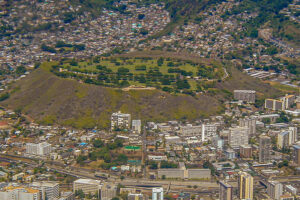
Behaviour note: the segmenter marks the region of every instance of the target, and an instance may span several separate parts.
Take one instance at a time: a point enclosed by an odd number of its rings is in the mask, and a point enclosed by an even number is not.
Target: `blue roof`
[[[78,145],[84,146],[88,144],[83,142]]]

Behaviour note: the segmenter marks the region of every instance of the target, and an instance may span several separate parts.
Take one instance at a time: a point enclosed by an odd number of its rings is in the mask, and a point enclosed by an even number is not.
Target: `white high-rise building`
[[[289,145],[290,145],[297,142],[298,140],[298,132],[297,127],[289,127],[289,130],[288,131],[290,132],[289,136],[290,134],[289,143],[290,141]]]
[[[160,188],[152,188],[152,200],[163,200],[164,199],[163,188],[162,187]]]
[[[281,195],[283,194],[283,186],[280,182],[276,181],[270,181],[269,183],[268,181],[267,188],[267,193],[271,198],[275,200],[279,200]]]
[[[249,128],[245,127],[234,127],[229,129],[229,136],[228,140],[229,144],[232,148],[239,148],[239,146],[244,145],[248,145],[248,138]]]
[[[42,182],[34,182],[30,185],[34,188],[38,189],[40,191],[41,195],[41,200],[45,200],[59,198],[59,183],[57,182],[48,181],[44,181]]]
[[[248,118],[243,118],[245,119],[240,119],[239,122],[239,126],[241,127],[245,127],[249,128],[249,135],[255,135],[256,133],[256,119]]]
[[[204,142],[210,140],[217,135],[217,126],[214,124],[202,124],[201,137],[202,142]]]
[[[36,144],[32,143],[27,143],[26,146],[26,153],[29,154],[43,156],[50,154],[52,150],[51,146],[52,145],[46,142],[43,142],[41,143]]]
[[[122,113],[119,111],[120,112],[113,113],[111,117],[111,129],[113,130],[115,128],[123,128],[130,129],[131,125],[131,116],[130,114],[126,114]]]
[[[132,120],[132,131],[138,134],[142,133],[141,132],[141,120]]]

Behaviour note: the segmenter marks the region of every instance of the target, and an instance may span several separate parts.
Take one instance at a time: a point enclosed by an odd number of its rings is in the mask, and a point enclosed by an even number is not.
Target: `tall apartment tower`
[[[164,199],[163,188],[162,187],[160,188],[152,188],[152,200],[163,200]]]
[[[248,145],[248,137],[249,129],[246,127],[234,127],[229,129],[229,141],[228,139],[229,145],[233,148],[238,148],[242,145]]]
[[[240,172],[239,175],[238,182],[238,186],[239,192],[238,194],[240,199],[254,200],[253,199],[253,177],[249,174],[245,172]]]
[[[246,118],[242,119],[240,119],[239,122],[239,126],[241,127],[245,127],[249,128],[249,135],[255,135],[256,133],[256,119]]]
[[[222,200],[232,200],[233,198],[233,187],[229,184],[224,181],[220,181],[219,195],[219,199]]]
[[[280,182],[276,181],[269,181],[267,184],[267,193],[272,199],[276,200],[280,200],[280,197],[283,193],[283,186]]]
[[[259,138],[259,162],[262,163],[266,163],[270,161],[270,157],[271,143],[271,138],[265,135],[261,135]]]
[[[293,162],[298,166],[300,166],[300,145],[293,145]]]
[[[297,127],[289,127],[288,132],[289,130],[289,145],[290,145],[298,141],[298,132]]]

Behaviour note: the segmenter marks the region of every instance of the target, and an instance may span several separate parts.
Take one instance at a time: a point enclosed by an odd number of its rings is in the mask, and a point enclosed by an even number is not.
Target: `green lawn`
[[[70,77],[73,72],[75,77],[82,76],[78,79],[95,79],[93,80],[88,80],[90,84],[92,81],[96,84],[103,84],[110,87],[127,87],[129,85],[143,86],[162,87],[167,86],[172,88],[181,90],[183,88],[195,91],[197,90],[197,84],[198,80],[192,79],[198,76],[203,80],[211,79],[219,79],[222,75],[223,70],[222,66],[213,63],[211,64],[196,63],[192,61],[188,61],[172,58],[154,58],[132,57],[127,58],[123,57],[103,57],[97,60],[93,59],[78,62],[74,60],[73,61],[69,60],[65,61],[58,66],[67,70],[65,77]],[[119,72],[119,68],[126,68],[129,72]],[[121,85],[122,80],[127,80],[129,83]],[[183,80],[188,82],[189,87],[182,82]],[[57,75],[59,75],[60,71],[56,71]],[[95,75],[91,75],[92,72]],[[98,74],[102,74],[99,77]],[[202,76],[199,75],[200,72]]]

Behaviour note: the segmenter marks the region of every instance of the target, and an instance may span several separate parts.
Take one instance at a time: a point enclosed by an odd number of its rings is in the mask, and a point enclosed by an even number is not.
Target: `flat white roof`
[[[75,181],[74,182],[74,183],[89,184],[95,184],[100,185],[101,181],[92,179],[79,179]]]

